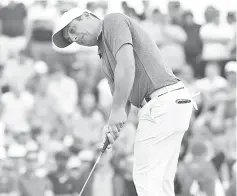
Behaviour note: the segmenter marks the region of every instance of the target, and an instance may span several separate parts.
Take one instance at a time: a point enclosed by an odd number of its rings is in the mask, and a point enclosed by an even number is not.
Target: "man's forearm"
[[[133,85],[135,74],[135,65],[124,65],[120,64],[116,66],[115,71],[115,85],[113,97],[112,110],[115,110],[119,108],[126,108],[127,102]]]

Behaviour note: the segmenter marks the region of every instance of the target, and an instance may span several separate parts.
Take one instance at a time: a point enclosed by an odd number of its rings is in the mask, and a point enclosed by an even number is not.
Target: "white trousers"
[[[176,99],[187,99],[192,100],[192,96],[187,89],[180,89],[153,99],[142,108],[139,113],[139,125],[136,134],[134,150],[134,158],[133,177],[138,196],[175,196],[174,191],[174,179],[177,167],[178,160],[182,138],[185,132],[188,129],[193,108],[193,102],[180,104],[176,103]]]

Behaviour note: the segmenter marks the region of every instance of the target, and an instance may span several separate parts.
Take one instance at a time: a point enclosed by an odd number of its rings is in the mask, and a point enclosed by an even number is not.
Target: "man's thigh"
[[[178,158],[182,139],[185,132],[188,129],[193,107],[192,103],[182,104],[176,103],[176,99],[192,99],[187,92],[180,91],[156,100],[150,103],[140,112],[138,129],[136,135],[134,151],[135,155],[134,166],[134,180],[136,187],[139,196],[171,195],[174,195],[173,186],[173,182],[177,166]]]
[[[178,159],[180,148],[181,143],[184,133],[185,132],[178,132],[168,136],[160,141],[158,138],[151,138],[143,141],[135,142],[135,148],[134,152],[135,156],[134,165],[134,173],[133,173],[135,185],[136,185],[137,192],[139,196],[146,196],[167,195],[173,195],[174,191],[173,182],[177,166]]]

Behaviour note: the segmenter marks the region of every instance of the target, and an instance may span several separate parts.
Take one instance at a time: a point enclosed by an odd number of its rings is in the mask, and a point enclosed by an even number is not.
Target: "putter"
[[[102,149],[101,150],[99,155],[93,167],[86,180],[79,194],[79,196],[81,196],[91,176],[96,167],[97,164],[99,163],[100,159],[105,151],[106,151],[107,148],[110,143],[108,137],[107,137]]]
[[[108,146],[110,143],[108,137],[106,137],[106,141],[104,143],[103,148],[102,148],[98,157],[92,169],[91,170],[91,171],[88,176],[78,196],[81,196],[91,176],[96,167],[96,166],[99,162],[103,154],[106,150]],[[116,125],[118,130],[122,129],[124,124],[126,123],[119,123]]]

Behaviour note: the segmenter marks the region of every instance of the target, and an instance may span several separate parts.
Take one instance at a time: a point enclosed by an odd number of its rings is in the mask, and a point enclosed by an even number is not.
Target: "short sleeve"
[[[132,37],[130,27],[129,19],[124,16],[123,14],[115,13],[113,14],[109,14],[104,20],[104,33],[107,43],[112,51],[111,51],[115,58],[118,51],[122,46],[126,44],[129,44],[133,45],[132,41]]]

